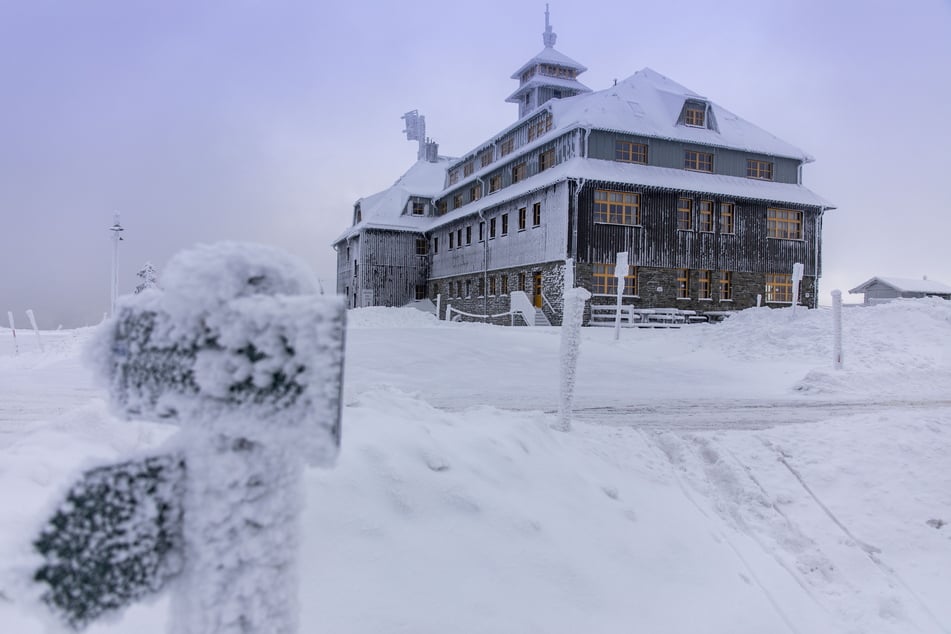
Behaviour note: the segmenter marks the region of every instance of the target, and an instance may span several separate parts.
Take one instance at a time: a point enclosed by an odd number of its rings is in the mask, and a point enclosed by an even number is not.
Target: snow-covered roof
[[[570,68],[575,70],[579,73],[585,72],[587,68],[578,62],[556,50],[552,47],[546,46],[544,49],[533,57],[512,74],[511,79],[520,79],[523,72],[528,69],[539,64],[552,64]]]
[[[361,221],[350,227],[337,238],[334,243],[348,238],[364,228],[380,228],[406,230],[416,229],[425,230],[426,219],[419,216],[402,216],[411,195],[432,198],[443,190],[448,167],[458,159],[440,156],[435,163],[420,159],[389,188],[358,200],[361,211]]]
[[[562,78],[544,75],[536,75],[523,84],[506,99],[507,102],[516,101],[521,94],[537,86],[545,86],[558,87],[577,91],[583,93],[590,93],[591,89],[575,79]]]
[[[567,129],[579,126],[583,127],[741,150],[756,153],[791,158],[808,162],[814,160],[812,156],[683,86],[649,68],[644,68],[616,85],[604,90],[550,102],[555,129]],[[718,130],[677,124],[684,104],[687,99],[699,100],[708,103]]]
[[[910,279],[890,277],[874,277],[855,288],[850,290],[849,293],[863,293],[869,288],[875,284],[880,283],[890,287],[899,292],[935,294],[946,294],[951,295],[951,286],[937,281],[925,279]]]

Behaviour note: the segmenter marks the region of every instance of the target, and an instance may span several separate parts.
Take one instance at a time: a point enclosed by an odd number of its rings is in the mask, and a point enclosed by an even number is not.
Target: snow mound
[[[413,308],[369,307],[352,309],[347,312],[347,324],[349,328],[397,328],[404,327],[408,328],[436,326],[440,324],[435,315]]]

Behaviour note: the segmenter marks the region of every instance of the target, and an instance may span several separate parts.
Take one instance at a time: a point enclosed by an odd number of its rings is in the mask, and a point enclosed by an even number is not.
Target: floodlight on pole
[[[118,247],[119,243],[122,239],[121,234],[124,230],[120,223],[119,217],[119,213],[114,213],[114,224],[109,229],[112,233],[113,249],[112,262],[110,315],[115,315],[115,311],[118,294]]]

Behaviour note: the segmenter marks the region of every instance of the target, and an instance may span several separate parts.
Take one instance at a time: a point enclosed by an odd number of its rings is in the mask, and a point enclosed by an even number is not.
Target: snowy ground
[[[846,370],[832,371],[830,311],[748,310],[721,324],[670,330],[625,330],[617,343],[610,328],[583,330],[574,429],[568,434],[551,431],[557,399],[559,330],[442,323],[412,310],[364,309],[350,312],[343,450],[336,470],[308,472],[305,536],[300,564],[302,632],[390,633],[662,632],[667,633],[951,633],[951,302],[921,300],[845,311]],[[42,633],[42,620],[19,595],[16,576],[36,527],[79,469],[159,444],[170,431],[159,425],[113,421],[77,356],[85,331],[44,333],[45,352],[39,352],[32,334],[19,331],[19,357],[8,330],[0,329],[0,563],[0,632]],[[167,602],[159,598],[89,632],[163,633]]]

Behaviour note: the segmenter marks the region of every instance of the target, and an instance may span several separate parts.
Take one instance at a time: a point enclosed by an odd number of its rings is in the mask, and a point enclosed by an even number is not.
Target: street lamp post
[[[122,239],[121,234],[124,230],[120,223],[119,217],[119,213],[115,213],[114,218],[114,224],[109,229],[112,233],[113,249],[112,262],[111,297],[110,315],[115,315],[116,304],[118,295],[118,247],[119,243]]]

